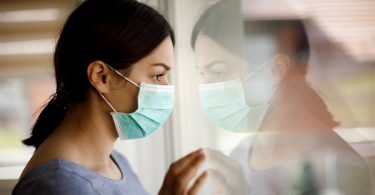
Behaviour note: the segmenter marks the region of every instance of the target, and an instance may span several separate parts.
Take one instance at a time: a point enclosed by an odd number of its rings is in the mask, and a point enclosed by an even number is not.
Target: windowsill
[[[349,143],[354,150],[359,153],[362,157],[366,158],[373,157],[375,156],[375,151],[373,150],[374,142],[375,144],[375,139],[374,128],[370,127],[371,128],[360,128],[340,129],[335,129],[335,132],[340,136],[348,143]]]
[[[26,165],[20,165],[16,166],[12,166],[4,167],[0,167],[0,180],[17,180],[19,177],[22,171],[25,166]]]
[[[0,180],[14,180],[18,179],[23,169],[28,161],[31,157],[33,152],[33,149],[29,148],[24,148],[20,149],[4,149],[0,150],[0,156],[4,157],[6,158],[0,158]]]

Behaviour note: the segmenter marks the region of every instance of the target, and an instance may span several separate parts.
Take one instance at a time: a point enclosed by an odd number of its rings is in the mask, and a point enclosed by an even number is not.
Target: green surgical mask
[[[273,93],[263,102],[265,103],[255,106],[249,106],[246,101],[242,84],[240,80],[236,79],[231,81],[211,83],[199,85],[200,100],[202,109],[206,116],[217,126],[225,130],[237,132],[253,132],[258,130],[269,107],[268,101],[271,97]],[[246,79],[252,76],[258,69],[246,77]]]
[[[116,70],[109,66],[108,67],[125,79],[140,88],[138,96],[138,109],[134,112],[129,114],[115,111],[115,109],[105,97],[101,93],[100,95],[111,108],[114,111],[111,114],[118,134],[120,138],[124,140],[129,139],[134,139],[146,137],[161,127],[171,114],[173,108],[174,90],[173,85],[158,85],[142,83],[141,82],[140,86],[126,77]]]

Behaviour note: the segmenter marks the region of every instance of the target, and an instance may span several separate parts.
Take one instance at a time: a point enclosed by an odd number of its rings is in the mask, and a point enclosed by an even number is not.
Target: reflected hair
[[[298,19],[287,19],[285,20],[250,20],[245,23],[245,31],[248,37],[249,36],[270,35],[280,40],[280,35],[282,30],[288,28],[293,30],[295,34],[294,38],[296,42],[293,46],[293,51],[288,54],[297,64],[303,66],[307,66],[310,55],[310,46],[306,30],[303,21]]]
[[[56,91],[51,97],[49,101],[44,107],[37,119],[32,129],[31,136],[22,142],[26,145],[38,148],[42,143],[57,127],[63,119],[70,105],[83,102],[90,87],[87,75],[87,67],[92,61],[100,60],[112,66],[116,69],[120,69],[128,72],[133,64],[150,54],[165,38],[170,37],[174,46],[174,34],[172,28],[164,17],[152,8],[135,0],[89,0],[84,2],[75,9],[68,18],[62,30],[55,49],[54,58],[54,64]]]
[[[200,34],[206,35],[225,48],[235,54],[239,56],[243,56],[243,49],[244,27],[243,20],[241,12],[241,0],[222,0],[208,8],[199,18],[194,27],[191,37],[191,46],[194,51],[197,39]]]
[[[225,48],[233,53],[243,57],[246,45],[244,45],[245,39],[245,34],[248,36],[263,34],[270,34],[275,37],[277,37],[279,32],[284,28],[289,27],[293,28],[296,33],[296,46],[295,44],[293,53],[289,55],[294,61],[301,65],[306,66],[310,56],[310,46],[307,34],[302,20],[297,19],[293,20],[248,20],[244,21],[242,14],[241,4],[241,0],[222,0],[210,7],[200,16],[193,29],[191,37],[191,46],[193,50],[195,50],[196,42],[200,34],[206,35]]]

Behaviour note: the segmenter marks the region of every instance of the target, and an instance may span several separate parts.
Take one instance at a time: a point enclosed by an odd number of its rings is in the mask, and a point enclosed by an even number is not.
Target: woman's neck
[[[112,152],[114,144],[117,138],[117,134],[114,130],[115,128],[108,110],[99,108],[103,108],[100,99],[93,94],[88,100],[76,105],[72,105],[67,112],[63,121],[47,139],[41,146],[42,148],[44,144],[48,145],[52,144],[56,146],[58,151],[56,153],[67,160],[78,161],[79,164],[83,164],[85,165],[93,163],[106,163],[111,161],[109,157]]]
[[[68,160],[87,168],[112,178],[121,178],[121,174],[111,158],[110,158],[117,135],[114,130],[115,128],[108,110],[106,110],[101,101],[93,92],[91,96],[88,100],[70,107],[69,108],[63,120],[59,125],[36,150],[22,173],[21,177],[35,167],[36,167],[51,160],[61,159]]]

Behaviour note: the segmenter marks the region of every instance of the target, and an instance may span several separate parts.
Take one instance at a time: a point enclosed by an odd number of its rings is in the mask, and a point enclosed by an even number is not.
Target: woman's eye
[[[206,76],[204,72],[199,72],[200,76],[203,78],[207,77]]]
[[[157,74],[159,75],[155,75],[154,78],[155,81],[160,82],[161,80],[160,81],[161,77],[165,74]]]
[[[224,72],[216,72],[215,74],[216,78],[223,78],[225,74]]]

